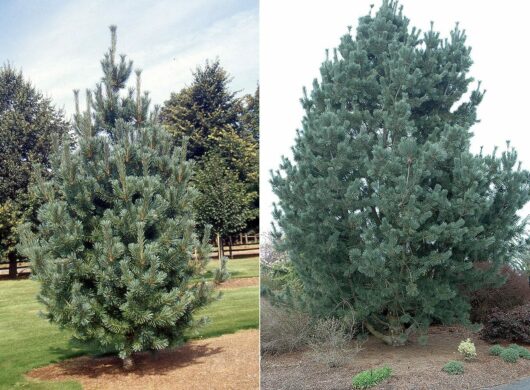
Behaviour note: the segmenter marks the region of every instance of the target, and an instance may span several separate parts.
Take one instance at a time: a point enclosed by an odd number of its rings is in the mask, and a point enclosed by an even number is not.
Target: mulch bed
[[[530,360],[519,359],[515,364],[506,363],[498,357],[489,356],[488,351],[491,345],[478,338],[478,336],[460,327],[431,327],[427,344],[423,347],[414,341],[403,347],[390,347],[371,337],[363,346],[359,354],[352,358],[351,362],[340,368],[330,368],[314,361],[309,352],[299,352],[262,358],[261,390],[300,390],[311,389],[330,390],[351,389],[351,377],[360,371],[385,365],[391,366],[394,375],[389,381],[371,389],[438,389],[442,390],[459,389],[480,389],[512,382],[519,378],[530,376]],[[451,360],[462,360],[457,350],[459,343],[467,337],[471,338],[477,349],[478,359],[464,363],[466,372],[462,375],[449,375],[441,371],[444,364]]]
[[[156,355],[142,353],[135,356],[135,368],[129,372],[123,371],[121,360],[116,357],[95,358],[91,357],[80,357],[30,371],[27,375],[30,378],[49,381],[57,381],[74,380],[80,382],[85,390],[102,390],[111,389],[144,390],[148,389],[165,390],[185,390],[222,389],[253,390],[258,389],[259,377],[259,341],[258,330],[246,330],[214,338],[192,341],[177,349],[160,352]]]

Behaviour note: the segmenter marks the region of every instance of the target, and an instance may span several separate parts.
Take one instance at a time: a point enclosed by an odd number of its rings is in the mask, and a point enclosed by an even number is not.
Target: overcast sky
[[[220,58],[222,66],[234,77],[232,88],[247,93],[253,92],[258,82],[258,0],[225,0],[221,1],[205,0],[124,0],[114,1],[92,0],[88,1],[54,0],[39,1],[1,0],[0,5],[0,64],[9,61],[15,67],[23,70],[25,76],[69,115],[73,112],[73,89],[93,88],[101,76],[100,60],[110,45],[109,25],[114,24],[118,26],[117,52],[125,54],[134,61],[134,68],[143,69],[142,85],[151,92],[152,102],[161,104],[169,98],[170,92],[179,90],[191,81],[191,70],[208,59]],[[134,74],[129,81],[134,85]]]
[[[277,169],[282,155],[289,155],[296,129],[300,127],[303,111],[299,102],[303,86],[311,87],[312,80],[319,75],[319,68],[325,57],[325,49],[337,47],[341,36],[346,33],[348,25],[352,25],[354,32],[359,17],[368,13],[370,4],[375,3],[374,12],[382,2],[374,0],[331,0],[310,2],[302,0],[263,0],[260,5],[260,78],[261,86],[260,205],[261,231],[270,230],[272,203],[275,199],[269,184],[269,169]],[[451,0],[403,0],[404,14],[411,19],[411,24],[425,31],[429,29],[430,21],[434,21],[434,26],[445,38],[458,20],[467,33],[469,43],[472,47],[471,56],[475,63],[470,74],[482,83],[487,92],[477,114],[482,122],[474,126],[473,150],[477,152],[482,144],[486,153],[490,152],[496,144],[502,151],[508,138],[516,148],[525,168],[530,169],[530,124],[528,117],[530,110],[530,60],[528,46],[528,7],[524,1],[483,2]],[[527,215],[530,211],[530,204],[521,213]]]

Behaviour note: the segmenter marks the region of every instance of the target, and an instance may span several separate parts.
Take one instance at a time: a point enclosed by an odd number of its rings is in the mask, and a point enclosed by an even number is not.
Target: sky
[[[319,76],[319,68],[325,57],[325,49],[336,47],[350,24],[355,32],[358,18],[367,14],[371,4],[375,3],[374,11],[380,6],[380,0],[334,0],[318,1],[290,0],[267,0],[260,3],[260,131],[260,228],[262,232],[270,230],[272,203],[276,199],[269,184],[270,170],[278,168],[282,155],[291,156],[290,149],[294,142],[296,129],[301,127],[301,120],[304,113],[300,104],[303,85],[310,91],[313,79]],[[440,31],[442,37],[447,37],[457,21],[467,34],[467,42],[472,48],[471,56],[474,62],[470,73],[487,91],[478,110],[480,122],[473,127],[472,151],[478,152],[482,145],[485,153],[490,152],[496,144],[502,152],[506,147],[506,140],[510,140],[525,168],[530,170],[530,123],[527,119],[529,111],[530,71],[530,54],[528,50],[528,7],[524,1],[511,0],[483,2],[452,0],[402,0],[403,12],[411,21],[410,25],[426,31],[430,28],[430,22],[434,20],[434,29]],[[519,214],[526,217],[530,212],[529,204]]]
[[[92,89],[101,77],[100,61],[110,44],[109,26],[114,23],[118,28],[117,52],[128,56],[134,63],[134,68],[142,69],[142,86],[150,92],[153,104],[161,104],[169,98],[171,92],[176,92],[191,82],[191,71],[209,59],[219,58],[222,65],[233,78],[232,89],[246,93],[253,93],[258,83],[258,13],[258,0],[225,0],[221,2],[212,0],[119,0],[115,1],[93,0],[89,1],[73,0],[1,0],[0,5],[0,64],[8,62],[22,71],[27,78],[69,116],[74,112],[73,89]],[[130,79],[130,86],[135,85],[134,73]]]

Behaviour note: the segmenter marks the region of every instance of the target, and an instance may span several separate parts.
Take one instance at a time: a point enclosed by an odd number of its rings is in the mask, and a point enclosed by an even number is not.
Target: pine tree
[[[10,268],[10,277],[16,277],[17,271],[17,262],[20,258],[15,248],[18,241],[16,229],[20,222],[31,212],[32,204],[27,194],[27,188],[29,183],[32,163],[39,163],[45,168],[49,167],[49,154],[54,137],[60,138],[67,133],[68,127],[62,112],[54,108],[50,100],[42,95],[31,83],[25,80],[22,72],[16,70],[10,65],[0,66],[0,227],[0,259],[9,258]],[[44,168],[43,175],[48,172]]]
[[[490,155],[470,153],[471,126],[477,122],[476,110],[484,95],[479,86],[467,95],[473,79],[468,75],[472,62],[465,34],[457,25],[446,40],[432,29],[423,34],[410,26],[397,2],[384,0],[378,13],[360,18],[355,38],[349,33],[343,36],[337,50],[325,60],[320,69],[321,81],[315,80],[309,97],[305,92],[302,103],[306,113],[293,150],[294,163],[286,158],[272,178],[273,189],[280,199],[275,214],[286,250],[303,285],[303,298],[308,310],[317,315],[342,317],[353,316],[373,334],[391,345],[402,345],[414,330],[425,330],[432,321],[444,323],[468,323],[469,307],[465,292],[474,290],[487,282],[503,283],[497,271],[515,253],[524,249],[524,222],[515,214],[529,199],[529,173],[517,166],[517,153],[509,148],[498,158],[495,151]],[[472,266],[477,261],[488,261],[493,265],[488,272]]]
[[[38,298],[46,308],[45,316],[53,323],[72,329],[75,340],[97,344],[101,349],[117,351],[127,367],[132,366],[132,354],[139,351],[163,349],[183,341],[185,329],[202,321],[194,318],[194,312],[212,300],[212,285],[204,280],[204,269],[209,257],[208,230],[201,242],[196,236],[193,209],[195,191],[190,185],[192,166],[186,159],[186,146],[174,147],[172,138],[157,124],[156,118],[146,119],[146,101],[140,90],[139,71],[135,96],[120,97],[119,91],[125,87],[132,63],[125,66],[125,56],[117,65],[113,59],[116,48],[116,28],[111,26],[112,38],[111,47],[102,62],[104,82],[96,87],[94,103],[91,92],[87,90],[87,109],[81,114],[76,90],[76,110],[74,128],[79,143],[72,149],[66,142],[56,148],[52,162],[53,179],[45,180],[37,174],[35,192],[46,201],[38,213],[40,224],[35,233],[27,225],[22,229],[20,250],[30,259],[35,277],[42,285]]]
[[[126,83],[131,74],[133,65],[131,60],[128,61],[125,55],[120,55],[119,62],[116,62],[116,26],[111,26],[111,46],[101,62],[103,76],[100,82],[96,86],[94,93],[94,100],[93,107],[95,111],[94,120],[94,124],[97,132],[101,132],[113,137],[114,129],[116,126],[116,122],[120,119],[127,123],[133,123],[137,126],[141,126],[147,117],[150,101],[147,91],[142,95],[138,92],[135,95],[135,88],[128,88],[128,95],[122,96],[119,92],[126,87]],[[137,81],[136,90],[141,91],[140,81],[141,70],[136,70]]]

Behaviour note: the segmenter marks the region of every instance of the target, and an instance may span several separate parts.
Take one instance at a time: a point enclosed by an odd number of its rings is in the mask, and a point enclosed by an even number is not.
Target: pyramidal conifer
[[[45,306],[45,316],[52,322],[72,330],[74,339],[97,344],[102,350],[116,351],[123,360],[126,367],[133,366],[132,353],[142,351],[163,349],[182,342],[185,330],[201,321],[194,318],[194,313],[212,300],[212,285],[204,280],[204,269],[209,257],[208,230],[200,240],[196,235],[193,208],[195,191],[190,185],[192,166],[186,159],[186,145],[175,147],[171,138],[156,121],[156,110],[148,119],[149,97],[140,90],[140,72],[136,71],[137,85],[124,96],[120,94],[131,75],[132,63],[123,55],[116,59],[116,27],[111,26],[111,46],[101,63],[104,75],[94,92],[87,91],[85,112],[79,109],[79,92],[75,91],[76,110],[73,127],[78,143],[73,149],[67,142],[57,146],[52,159],[52,180],[44,180],[37,175],[35,189],[44,202],[38,213],[39,224],[37,232],[26,226],[21,229],[21,252],[31,260],[34,278],[40,282],[41,288],[38,298]]]
[[[314,81],[312,92],[302,98],[305,115],[293,149],[293,162],[284,158],[281,169],[273,174],[272,186],[279,199],[275,214],[283,244],[303,285],[303,301],[312,313],[322,316],[353,317],[374,335],[393,345],[402,345],[414,330],[427,328],[433,321],[445,323],[467,323],[470,307],[465,293],[488,283],[503,283],[497,269],[528,248],[524,241],[525,224],[516,213],[529,199],[529,172],[519,168],[516,151],[509,148],[500,156],[470,153],[471,128],[477,121],[477,108],[483,97],[480,87],[470,90],[473,80],[468,74],[472,63],[465,32],[456,26],[447,40],[432,28],[424,33],[410,26],[397,2],[384,0],[378,12],[360,18],[355,37],[350,32],[342,37],[339,47],[327,56],[320,69],[321,81]],[[492,266],[487,270],[474,267],[477,261],[488,261]]]

